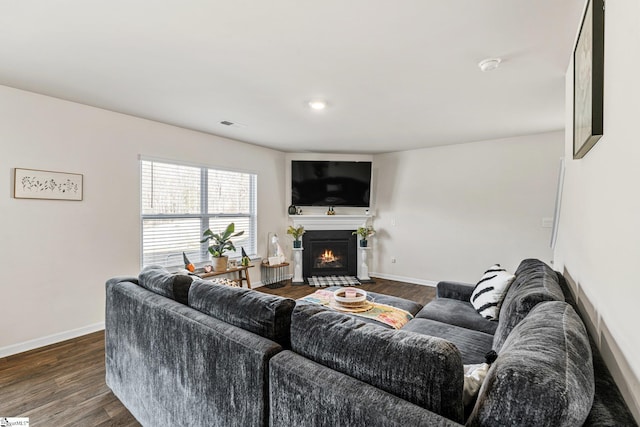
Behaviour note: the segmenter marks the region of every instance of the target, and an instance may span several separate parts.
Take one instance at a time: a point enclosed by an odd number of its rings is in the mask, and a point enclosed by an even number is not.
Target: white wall
[[[542,228],[542,218],[553,218],[559,162],[563,152],[563,132],[544,134],[376,155],[377,182],[375,227],[378,231],[374,239],[373,253],[375,260],[372,271],[383,277],[402,279],[419,283],[432,283],[439,280],[457,280],[475,283],[490,264],[499,263],[513,272],[523,258],[534,257],[547,262],[551,260],[550,238],[551,228]],[[391,263],[392,256],[398,260],[395,264]]]
[[[640,86],[637,75],[640,64],[640,2],[616,1],[606,3],[605,43],[604,136],[582,160],[572,160],[572,64],[567,72],[566,171],[557,243],[554,258],[558,268],[565,267],[593,307],[596,326],[599,330],[602,345],[618,347],[622,354],[607,354],[610,349],[605,349],[604,354],[613,370],[622,369],[617,381],[624,389],[628,402],[635,412],[636,419],[640,420],[640,337],[637,329],[640,319],[638,304],[640,300],[640,279],[637,268],[640,257],[640,150],[638,126],[638,115],[640,111]]]
[[[258,254],[265,254],[268,231],[284,232],[286,223],[282,210],[285,205],[284,188],[283,153],[243,143],[31,93],[0,86],[0,165],[2,189],[0,196],[0,264],[3,278],[0,282],[3,321],[0,325],[0,356],[42,345],[99,328],[104,320],[104,283],[108,278],[118,275],[137,275],[140,268],[140,248],[139,155],[252,171],[258,173]],[[13,199],[12,174],[15,167],[80,173],[84,175],[84,200],[80,202]],[[254,282],[260,279],[259,268],[252,268],[251,275]]]

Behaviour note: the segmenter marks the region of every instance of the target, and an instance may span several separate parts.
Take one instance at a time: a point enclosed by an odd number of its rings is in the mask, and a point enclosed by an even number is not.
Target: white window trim
[[[209,219],[214,218],[221,218],[228,217],[232,218],[243,217],[249,218],[249,225],[253,243],[255,247],[245,248],[250,259],[259,259],[257,252],[258,241],[257,236],[257,198],[258,174],[254,171],[237,169],[197,163],[140,155],[138,160],[140,178],[139,185],[140,192],[139,196],[140,208],[140,265],[144,267],[144,221],[155,219],[178,219],[201,218],[201,232],[209,228]],[[201,172],[200,176],[201,182],[200,188],[201,192],[200,199],[202,212],[198,214],[143,214],[142,172],[142,161],[165,163],[180,166],[200,168]],[[252,184],[250,188],[249,203],[249,214],[208,214],[208,174],[209,170],[247,174],[252,176]],[[168,267],[177,267],[183,265],[181,252],[167,256],[180,256],[176,264],[166,265]],[[207,243],[202,243],[200,249],[202,258],[208,258]],[[207,261],[202,261],[195,264],[205,265]],[[238,253],[241,247],[237,247]]]

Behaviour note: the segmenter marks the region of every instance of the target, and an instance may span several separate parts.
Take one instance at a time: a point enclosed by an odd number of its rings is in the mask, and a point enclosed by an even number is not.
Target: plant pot
[[[225,271],[227,270],[228,262],[228,256],[223,256],[219,257],[213,257],[212,260],[212,265],[215,272],[220,272]]]
[[[293,243],[293,248],[301,248],[302,246],[302,242],[299,240],[294,240]]]
[[[365,239],[361,239],[360,242],[360,247],[367,247],[368,245],[368,241]]]

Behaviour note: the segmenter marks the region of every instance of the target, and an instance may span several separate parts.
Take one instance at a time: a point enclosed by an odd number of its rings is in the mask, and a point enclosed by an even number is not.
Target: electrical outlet
[[[396,262],[396,258],[394,257],[391,258],[391,263],[395,264]]]

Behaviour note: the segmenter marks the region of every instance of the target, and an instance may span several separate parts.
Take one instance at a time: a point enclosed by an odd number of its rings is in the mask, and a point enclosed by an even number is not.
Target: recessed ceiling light
[[[501,62],[501,58],[488,58],[481,61],[480,61],[478,65],[481,70],[481,71],[485,72],[493,70],[499,67],[499,66]]]
[[[308,102],[309,107],[313,110],[318,111],[324,110],[327,106],[327,105],[326,101],[322,100],[312,100]]]

